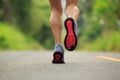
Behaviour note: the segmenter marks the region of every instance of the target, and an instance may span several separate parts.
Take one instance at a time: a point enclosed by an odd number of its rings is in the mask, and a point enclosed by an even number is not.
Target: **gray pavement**
[[[105,56],[120,59],[120,53],[113,53],[95,52],[80,52],[76,51],[72,52],[66,52],[65,55],[65,64],[53,64],[51,63],[52,57],[52,52],[50,51],[3,51],[5,52],[0,52],[0,80],[120,80],[120,62],[113,61],[97,58],[97,56]]]

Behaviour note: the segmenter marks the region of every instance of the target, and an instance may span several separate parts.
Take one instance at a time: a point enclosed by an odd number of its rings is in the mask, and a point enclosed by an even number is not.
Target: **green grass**
[[[29,50],[33,49],[31,50],[36,49],[43,49],[34,39],[29,36],[25,35],[17,29],[14,29],[16,28],[12,25],[1,23],[0,24],[0,50]]]
[[[88,45],[87,49],[89,50],[96,51],[112,51],[119,52],[120,50],[120,32],[112,32],[112,33],[105,36],[104,36],[97,38],[98,39],[92,42],[92,43]]]
[[[85,35],[81,37],[80,37],[78,46],[78,50],[82,50],[93,51],[100,51],[115,52],[120,52],[120,31],[112,31],[114,32],[106,33],[103,35],[93,40],[92,42],[88,41],[88,37]]]

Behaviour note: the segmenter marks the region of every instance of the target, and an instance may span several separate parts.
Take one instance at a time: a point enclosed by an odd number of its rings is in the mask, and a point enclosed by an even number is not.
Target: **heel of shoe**
[[[51,62],[55,64],[58,63],[65,63],[63,59],[62,61],[63,57],[63,54],[59,52],[55,52],[53,56],[53,61]]]

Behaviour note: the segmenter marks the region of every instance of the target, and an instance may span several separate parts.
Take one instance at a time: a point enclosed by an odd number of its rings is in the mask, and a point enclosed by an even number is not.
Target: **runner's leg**
[[[54,37],[56,46],[55,46],[53,55],[53,59],[52,63],[56,63],[54,64],[59,63],[64,63],[64,50],[61,44],[61,40],[62,28],[62,22],[61,18],[62,14],[62,9],[61,0],[49,0],[51,8],[50,24]]]
[[[66,6],[66,13],[67,17],[71,17],[72,18],[77,22],[80,10],[79,12],[79,10],[77,6],[78,6],[78,0],[65,0],[67,1]]]
[[[79,12],[79,10],[77,6],[78,2],[78,0],[67,0],[66,9],[66,13],[67,17],[64,24],[65,24],[65,26],[67,33],[65,37],[64,44],[65,44],[65,48],[70,51],[72,51],[76,48],[77,44],[77,34],[76,33],[77,23]]]
[[[51,8],[51,13],[50,20],[50,24],[54,37],[56,45],[57,44],[61,44],[61,40],[62,28],[62,22],[61,18],[62,14],[62,9],[61,0],[49,0]]]

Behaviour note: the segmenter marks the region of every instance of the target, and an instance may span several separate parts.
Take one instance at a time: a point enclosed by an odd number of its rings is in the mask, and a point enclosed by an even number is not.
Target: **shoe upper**
[[[63,47],[59,44],[57,45],[56,45],[54,50],[55,52],[58,51],[62,53],[64,53],[64,51]]]

